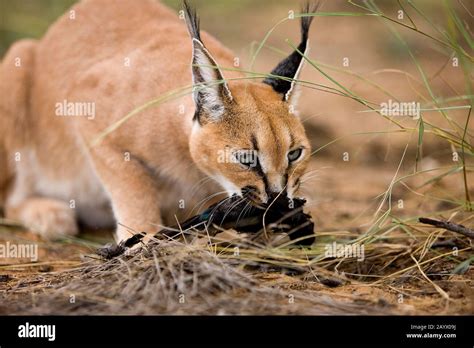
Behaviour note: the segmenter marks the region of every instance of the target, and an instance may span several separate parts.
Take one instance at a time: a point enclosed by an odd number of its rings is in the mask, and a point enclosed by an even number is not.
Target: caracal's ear
[[[233,100],[231,93],[221,71],[213,58],[203,43],[200,36],[199,19],[194,8],[191,7],[186,0],[183,3],[188,30],[191,36],[193,49],[192,64],[193,86],[193,92],[196,108],[194,119],[201,124],[220,121],[224,114],[225,109]]]
[[[282,99],[292,104],[296,104],[296,98],[298,94],[295,88],[298,77],[304,63],[304,59],[301,53],[307,56],[309,46],[308,33],[314,16],[301,16],[301,41],[296,50],[282,61],[272,70],[271,75],[274,75],[266,78],[263,82],[270,85],[278,93],[282,95]],[[302,14],[315,13],[319,6],[319,2],[314,3],[307,2],[302,10]],[[283,79],[278,77],[283,77]]]

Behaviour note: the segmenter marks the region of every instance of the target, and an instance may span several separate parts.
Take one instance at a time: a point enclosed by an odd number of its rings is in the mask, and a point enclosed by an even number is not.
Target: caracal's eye
[[[289,162],[293,162],[297,160],[301,157],[303,151],[302,148],[298,148],[293,150],[292,149],[289,153],[288,151],[288,158]]]

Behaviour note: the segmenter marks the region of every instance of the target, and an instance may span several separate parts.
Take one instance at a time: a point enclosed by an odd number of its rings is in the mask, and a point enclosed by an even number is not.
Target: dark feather
[[[291,240],[307,237],[295,243],[302,246],[309,246],[315,242],[314,225],[310,215],[303,212],[303,207],[306,200],[294,198],[291,205],[288,198],[281,195],[271,200],[271,204],[267,204],[260,206],[247,206],[248,200],[235,196],[225,199],[211,206],[202,213],[191,218],[170,229],[162,229],[154,236],[158,239],[165,237],[175,238],[185,234],[198,232],[204,235],[214,235],[223,229],[233,229],[238,232],[257,233],[263,230],[264,223],[268,232],[286,232]],[[108,259],[121,255],[129,248],[137,244],[142,240],[144,234],[138,234],[116,245],[108,245],[97,250],[98,255]]]
[[[297,239],[301,237],[310,237],[297,243],[301,245],[311,245],[314,241],[314,224],[311,220],[311,216],[303,212],[303,207],[306,202],[305,200],[296,198],[291,201],[283,195],[279,196],[271,200],[271,204],[264,204],[260,206],[253,205],[246,209],[248,201],[237,196],[233,196],[215,204],[206,209],[202,214],[195,216],[184,222],[179,226],[183,231],[192,228],[196,230],[206,231],[206,233],[219,232],[213,227],[216,226],[222,229],[234,229],[239,232],[255,233],[263,230],[264,224],[266,225],[267,229],[273,232],[283,232],[288,233],[291,240]],[[161,230],[157,235],[164,234],[169,236],[181,234],[175,230]]]

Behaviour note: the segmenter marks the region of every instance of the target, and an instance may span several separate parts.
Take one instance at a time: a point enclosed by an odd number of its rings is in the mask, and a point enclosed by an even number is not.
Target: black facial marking
[[[258,176],[263,180],[265,192],[268,192],[269,190],[269,185],[268,180],[262,168],[259,160],[257,158],[257,163],[255,167],[252,168],[253,170],[256,174]]]
[[[257,141],[255,135],[252,135],[251,138],[252,145],[254,150],[258,153],[259,149]]]
[[[290,133],[290,147],[288,148],[292,149],[295,145],[295,141],[294,137],[292,133]]]
[[[266,182],[266,180],[265,173],[264,173],[259,160],[257,156],[257,162],[255,167],[253,167],[253,169],[258,176],[262,178],[263,178],[264,182]],[[257,141],[255,135],[252,135],[251,138],[252,145],[255,152],[256,151],[258,154],[259,149]]]
[[[270,128],[270,133],[271,131],[272,135],[275,140],[274,142],[277,148],[277,150],[278,152],[281,148],[281,144],[273,123],[271,122],[268,123],[268,124]]]

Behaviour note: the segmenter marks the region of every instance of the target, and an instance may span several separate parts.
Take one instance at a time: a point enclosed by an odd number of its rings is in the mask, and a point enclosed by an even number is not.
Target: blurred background
[[[337,226],[362,226],[370,220],[382,194],[389,188],[393,203],[403,199],[405,204],[396,214],[401,216],[466,206],[466,189],[474,196],[472,181],[464,183],[461,168],[462,161],[454,159],[453,153],[460,152],[461,138],[472,145],[473,123],[467,124],[468,108],[472,103],[472,39],[474,2],[469,0],[434,1],[428,0],[404,1],[386,0],[369,2],[325,1],[312,27],[309,57],[315,64],[306,64],[300,79],[350,93],[353,98],[332,93],[327,89],[303,88],[300,111],[315,151],[313,165],[304,187],[317,216],[325,216],[317,222],[320,228],[333,228]],[[287,40],[295,45],[299,39],[299,24],[293,20],[288,20],[275,27],[262,49],[258,50],[259,44],[273,26],[288,15],[289,11],[299,12],[300,2],[292,0],[195,0],[203,28],[231,48],[240,59],[243,68],[259,72],[268,72],[287,54],[292,50]],[[51,24],[73,4],[75,0],[0,0],[0,57],[13,42],[23,38],[41,38]],[[423,121],[402,117],[388,120],[364,105],[363,100],[376,109],[389,100],[421,102]],[[163,0],[168,5],[179,11],[181,1]],[[401,184],[391,185],[394,177],[409,175]],[[367,8],[375,9],[385,16],[369,16]],[[444,113],[432,109],[437,107],[448,107]],[[466,156],[466,163],[472,164],[472,153]],[[253,55],[259,50],[252,67]]]

